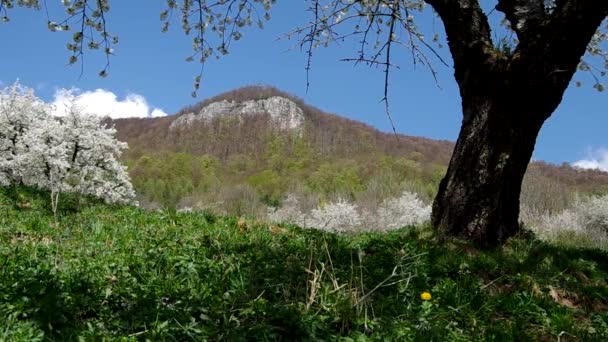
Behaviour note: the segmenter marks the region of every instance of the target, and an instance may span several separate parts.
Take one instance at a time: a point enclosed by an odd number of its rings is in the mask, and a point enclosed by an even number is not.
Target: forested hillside
[[[205,207],[236,215],[254,215],[267,206],[279,206],[289,193],[305,198],[311,207],[340,198],[355,202],[364,207],[374,207],[383,200],[407,190],[414,192],[427,202],[432,200],[449,159],[453,146],[451,142],[382,132],[368,125],[333,114],[326,113],[305,103],[299,98],[269,86],[250,86],[227,92],[182,109],[173,116],[159,118],[114,120],[119,140],[128,142],[129,148],[124,157],[143,204],[149,206]],[[191,122],[187,125],[171,127],[176,118],[199,112],[207,106],[224,100],[237,102],[266,99],[277,96],[291,100],[302,110],[305,120],[302,128],[295,131],[281,129],[264,113],[245,116],[220,116],[212,120]],[[563,195],[575,191],[603,193],[608,189],[608,174],[596,171],[577,170],[565,164],[560,167],[542,163],[533,163],[524,188],[535,188],[534,184],[543,184],[540,188]]]

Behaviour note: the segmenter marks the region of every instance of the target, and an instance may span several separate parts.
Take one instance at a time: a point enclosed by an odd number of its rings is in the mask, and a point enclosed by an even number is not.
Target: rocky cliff
[[[287,98],[279,96],[274,96],[266,99],[254,100],[249,100],[240,102],[228,100],[224,100],[211,103],[202,108],[198,113],[190,112],[182,115],[175,119],[170,125],[170,129],[188,127],[193,123],[199,121],[210,121],[216,118],[231,116],[241,119],[245,116],[264,114],[269,115],[271,121],[275,123],[279,129],[296,130],[302,128],[304,123],[304,114],[302,109],[294,102]]]

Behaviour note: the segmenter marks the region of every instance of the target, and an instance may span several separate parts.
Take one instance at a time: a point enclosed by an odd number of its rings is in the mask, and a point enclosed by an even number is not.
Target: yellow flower
[[[420,298],[425,301],[427,301],[431,300],[432,297],[430,293],[428,292],[423,292],[422,294],[421,292]]]

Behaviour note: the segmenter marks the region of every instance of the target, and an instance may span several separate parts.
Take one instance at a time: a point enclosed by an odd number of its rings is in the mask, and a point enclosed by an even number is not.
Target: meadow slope
[[[525,232],[497,250],[481,251],[461,241],[440,239],[428,226],[407,227],[387,233],[343,235],[208,214],[170,211],[149,212],[134,208],[90,204],[79,211],[63,211],[57,223],[49,213],[44,194],[22,190],[15,199],[8,189],[0,189],[0,341],[146,341],[246,341],[250,340],[357,341],[608,341],[608,255],[602,251],[553,247]],[[423,292],[430,292],[430,301],[420,298]]]

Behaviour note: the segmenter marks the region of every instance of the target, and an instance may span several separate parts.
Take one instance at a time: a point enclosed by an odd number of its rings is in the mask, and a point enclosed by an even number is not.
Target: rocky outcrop
[[[212,103],[204,107],[197,113],[187,113],[180,116],[171,123],[170,129],[186,127],[197,121],[210,121],[218,117],[231,116],[241,117],[249,115],[268,114],[270,118],[280,129],[293,130],[297,130],[303,127],[304,121],[304,115],[302,109],[294,102],[284,97],[278,96],[274,96],[269,98],[261,100],[250,100],[241,102],[229,101],[225,100]]]

